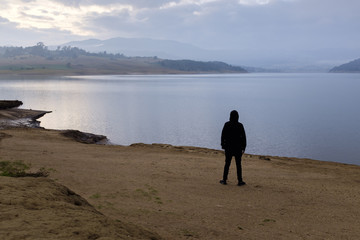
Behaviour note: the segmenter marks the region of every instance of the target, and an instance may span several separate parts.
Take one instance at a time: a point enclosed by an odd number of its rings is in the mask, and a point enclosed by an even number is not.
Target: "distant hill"
[[[81,41],[74,41],[62,44],[61,47],[66,46],[78,47],[87,51],[96,53],[105,51],[109,53],[119,53],[128,56],[155,57],[166,59],[170,59],[174,60],[185,59],[199,60],[208,55],[208,51],[194,46],[190,44],[181,43],[176,41],[166,40],[158,40],[143,38],[122,38],[118,37],[105,40],[94,39],[90,39]]]
[[[104,40],[94,39],[68,42],[60,45],[60,47],[67,46],[77,47],[87,51],[96,53],[105,51],[108,53],[119,54],[123,54],[127,56],[156,57],[163,59],[175,60],[188,59],[199,61],[219,61],[238,66],[248,66],[246,69],[250,72],[327,72],[333,67],[345,61],[342,59],[356,59],[355,53],[360,51],[360,47],[351,47],[311,49],[298,49],[294,48],[281,51],[273,49],[267,49],[263,46],[259,46],[247,47],[241,43],[235,48],[230,48],[225,45],[220,45],[215,49],[208,49],[204,46],[197,46],[190,44],[177,41],[143,38],[128,38],[118,37]],[[56,49],[57,45],[51,48]]]
[[[351,73],[360,73],[360,58],[358,59],[357,59],[348,63],[340,65],[340,66],[335,67],[330,70],[330,72],[337,73],[343,72],[346,73],[346,72]]]
[[[243,73],[247,71],[240,67],[230,65],[222,62],[205,62],[189,60],[168,60],[155,57],[128,57],[119,53],[109,53],[105,52],[91,53],[77,47],[72,47],[68,46],[58,47],[54,50],[50,50],[41,42],[36,45],[31,47],[0,47],[0,74],[8,74],[61,75],[84,75],[107,74],[178,74],[201,73]]]

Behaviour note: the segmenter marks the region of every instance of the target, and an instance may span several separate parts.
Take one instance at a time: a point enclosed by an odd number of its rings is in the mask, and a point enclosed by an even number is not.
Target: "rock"
[[[271,160],[271,158],[264,156],[259,156],[259,159],[269,161]]]
[[[107,139],[107,137],[102,135],[98,135],[90,133],[87,133],[76,130],[64,130],[63,132],[62,130],[62,135],[73,139],[76,141],[87,144],[93,144],[98,143],[102,141],[106,141]]]
[[[16,100],[0,100],[0,109],[4,109],[15,108],[20,106],[24,103],[22,101]]]

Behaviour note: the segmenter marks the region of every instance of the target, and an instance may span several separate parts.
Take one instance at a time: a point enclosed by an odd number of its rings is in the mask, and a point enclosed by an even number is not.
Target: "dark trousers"
[[[232,158],[234,155],[236,164],[237,171],[237,174],[238,182],[242,182],[242,172],[241,159],[242,155],[241,153],[235,154],[230,153],[226,151],[225,152],[225,163],[223,176],[223,180],[227,180],[229,170],[231,163]]]

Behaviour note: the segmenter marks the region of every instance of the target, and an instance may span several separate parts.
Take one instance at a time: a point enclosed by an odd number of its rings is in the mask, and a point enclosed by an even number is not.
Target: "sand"
[[[1,194],[0,201],[1,210],[0,221],[0,238],[3,239],[105,239],[161,239],[158,235],[152,233],[132,224],[126,224],[118,220],[114,220],[107,217],[93,207],[84,199],[67,188],[47,178],[22,178],[0,177],[1,184],[0,189]]]
[[[63,135],[60,131],[28,128],[12,128],[0,130],[0,161],[15,161],[19,160],[32,165],[31,172],[43,167],[51,170],[48,178],[0,178],[0,239],[203,239],[360,239],[360,166],[293,158],[247,155],[243,156],[243,171],[245,186],[237,186],[235,163],[231,166],[228,186],[218,184],[222,174],[224,160],[223,151],[191,147],[179,147],[161,144],[124,146],[85,144]]]

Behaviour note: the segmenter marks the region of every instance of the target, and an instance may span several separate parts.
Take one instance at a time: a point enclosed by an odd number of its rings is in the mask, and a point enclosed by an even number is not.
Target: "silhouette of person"
[[[235,158],[236,166],[237,170],[238,186],[246,185],[242,178],[242,173],[241,158],[246,148],[246,136],[243,124],[238,121],[239,115],[237,111],[233,110],[230,114],[230,121],[226,122],[224,125],[221,136],[221,145],[225,152],[225,163],[223,175],[223,179],[219,182],[224,185],[227,185],[227,180],[229,169],[233,155]]]

